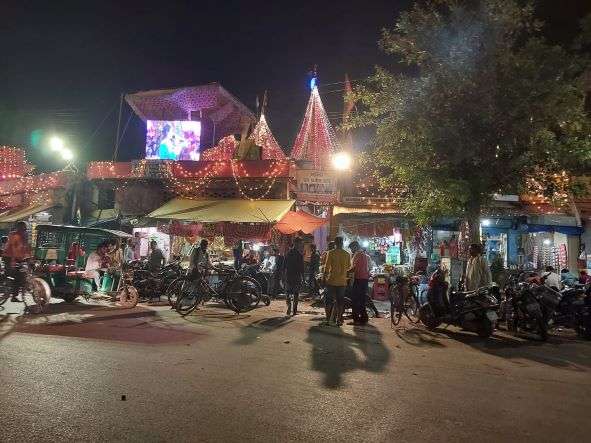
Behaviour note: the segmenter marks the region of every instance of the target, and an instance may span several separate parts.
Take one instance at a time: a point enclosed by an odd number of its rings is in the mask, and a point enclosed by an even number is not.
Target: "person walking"
[[[297,309],[299,298],[299,293],[304,275],[304,268],[303,245],[302,239],[298,237],[294,241],[293,245],[286,255],[285,260],[285,272],[286,292],[287,316],[292,315],[297,315]]]
[[[328,252],[325,265],[325,278],[327,287],[327,291],[325,301],[325,309],[327,318],[325,324],[338,326],[342,325],[342,318],[344,307],[344,297],[347,284],[347,273],[351,266],[350,254],[343,249],[343,238],[338,236],[334,239],[335,245],[335,249]]]
[[[308,275],[308,285],[311,291],[311,295],[315,297],[319,295],[319,286],[316,277],[319,271],[320,267],[320,255],[315,244],[310,244],[311,251],[309,264]]]
[[[351,299],[353,315],[353,325],[365,325],[368,321],[368,315],[365,307],[368,288],[369,274],[369,256],[361,249],[357,240],[350,243],[349,248],[353,254],[352,259],[351,271],[354,279],[351,294]]]
[[[489,286],[492,282],[492,275],[486,259],[482,254],[483,252],[483,248],[481,244],[474,243],[469,246],[469,253],[470,257],[468,260],[466,268],[465,285],[466,291],[471,291],[479,289],[480,287]]]

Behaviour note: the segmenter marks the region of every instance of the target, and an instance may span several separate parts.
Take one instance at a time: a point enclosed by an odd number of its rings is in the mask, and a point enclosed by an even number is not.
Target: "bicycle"
[[[409,278],[407,277],[398,277],[394,285],[391,286],[390,295],[391,308],[390,311],[391,322],[392,326],[397,326],[400,322],[404,314],[411,323],[419,323],[419,310],[420,304],[418,296],[418,278],[414,277]]]
[[[261,292],[258,283],[254,279],[241,275],[232,267],[214,267],[220,278],[216,284],[212,285],[208,281],[204,272],[199,273],[197,277],[193,275],[175,281],[175,289],[178,293],[175,308],[181,316],[186,316],[195,310],[199,304],[205,303],[213,299],[224,302],[228,308],[237,313],[252,309],[258,305],[261,299]]]

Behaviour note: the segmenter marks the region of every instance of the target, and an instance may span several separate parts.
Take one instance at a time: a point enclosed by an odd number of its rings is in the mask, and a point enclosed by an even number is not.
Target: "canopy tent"
[[[37,204],[33,203],[27,206],[16,209],[11,210],[0,214],[0,223],[11,223],[27,219],[33,215],[51,208],[56,204],[50,200],[43,203]]]
[[[289,211],[275,226],[276,229],[283,234],[289,235],[301,231],[306,234],[310,234],[317,229],[327,223],[327,220],[302,211]]]
[[[160,219],[168,219],[194,221],[208,223],[226,222],[247,223],[274,223],[281,219],[291,208],[296,200],[256,200],[228,199],[194,200],[182,198],[175,198],[148,215],[148,217]]]
[[[246,106],[216,82],[204,85],[172,89],[143,91],[125,95],[125,99],[137,115],[143,120],[201,120],[208,117],[216,126],[215,132],[217,136],[224,136],[241,132],[245,124],[255,124],[257,118]]]

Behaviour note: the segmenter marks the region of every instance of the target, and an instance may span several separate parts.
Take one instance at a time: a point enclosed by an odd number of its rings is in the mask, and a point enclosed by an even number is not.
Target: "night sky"
[[[320,91],[333,123],[338,123],[342,106],[342,82],[346,72],[353,80],[368,75],[375,64],[391,63],[379,51],[376,44],[382,27],[392,25],[398,13],[414,2],[409,0],[387,1],[264,1],[106,1],[21,1],[4,0],[0,21],[0,143],[28,147],[30,159],[44,169],[54,169],[60,164],[45,156],[42,144],[34,145],[52,132],[65,134],[81,160],[111,158],[113,149],[119,93],[142,90],[195,85],[217,81],[254,111],[256,96],[269,90],[268,119],[277,139],[286,150],[290,150],[310,93],[306,84],[308,70],[315,63],[319,65]],[[578,20],[591,10],[590,0],[544,0],[539,2],[538,15],[548,24],[547,35],[554,41],[568,42],[577,30]],[[133,115],[121,146],[119,159],[138,157],[143,153],[145,124]],[[123,118],[124,126],[131,111],[125,104]]]

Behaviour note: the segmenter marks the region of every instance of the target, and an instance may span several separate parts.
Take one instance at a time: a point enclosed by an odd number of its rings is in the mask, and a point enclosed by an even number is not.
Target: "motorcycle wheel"
[[[441,323],[434,314],[431,306],[428,302],[419,308],[419,317],[420,321],[424,324],[427,329],[432,330],[436,329]]]
[[[488,338],[493,334],[494,328],[494,322],[489,321],[488,319],[483,319],[479,324],[477,328],[477,333],[479,337],[484,338]]]

